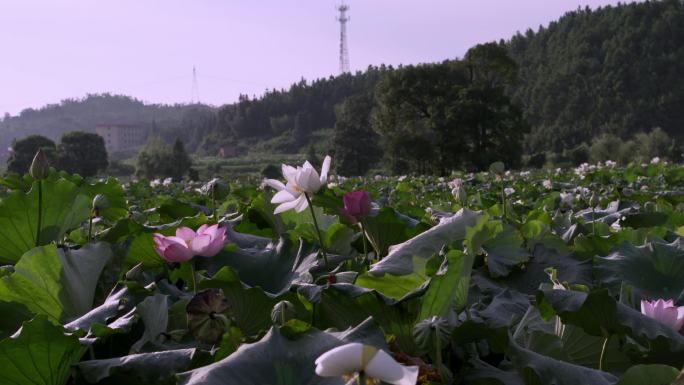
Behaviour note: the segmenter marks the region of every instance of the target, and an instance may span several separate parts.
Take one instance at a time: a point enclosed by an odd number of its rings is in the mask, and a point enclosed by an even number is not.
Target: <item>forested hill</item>
[[[532,128],[525,139],[525,149],[529,154],[545,150],[559,151],[587,143],[600,134],[608,133],[627,138],[638,132],[660,127],[681,142],[684,136],[684,2],[680,0],[666,0],[633,3],[593,10],[581,9],[569,12],[548,26],[515,35],[509,40],[500,42],[519,65],[519,81],[507,91],[520,106]],[[256,99],[242,98],[236,103],[213,109],[202,106],[175,106],[146,105],[127,96],[92,95],[82,100],[69,100],[37,110],[25,110],[18,116],[0,120],[0,146],[8,146],[12,139],[35,133],[54,138],[69,130],[92,130],[98,123],[135,123],[155,126],[165,140],[180,136],[190,150],[215,155],[217,146],[236,141],[250,146],[265,141],[269,143],[268,151],[297,152],[307,147],[311,131],[335,127],[335,108],[349,97],[370,92],[388,72],[402,70],[381,66],[358,73],[296,83],[286,90],[273,90]]]
[[[532,128],[527,144],[531,152],[544,149],[555,150],[573,147],[601,133],[608,132],[623,137],[629,137],[635,132],[660,127],[681,142],[684,137],[684,3],[680,0],[642,2],[591,10],[587,9],[570,12],[547,27],[517,35],[506,43],[513,58],[518,62],[521,79],[513,94],[523,108]]]
[[[162,136],[173,136],[191,112],[197,110],[207,110],[208,106],[198,105],[172,105],[146,104],[139,100],[126,96],[106,94],[93,94],[81,99],[69,99],[37,109],[26,109],[16,116],[5,115],[0,121],[0,148],[5,148],[10,145],[14,137],[18,139],[31,134],[40,134],[53,139],[57,139],[65,132],[77,130],[93,132],[97,124],[131,124],[140,125],[150,129],[155,128]]]
[[[660,127],[681,142],[684,137],[684,3],[680,0],[642,2],[604,7],[593,10],[587,8],[569,12],[548,26],[518,34],[502,43],[519,66],[519,81],[509,92],[521,107],[532,128],[525,141],[525,150],[530,153],[546,150],[557,151],[571,148],[607,132],[627,139],[637,132]],[[362,74],[320,80],[308,85],[303,83],[293,85],[289,91],[268,93],[258,100],[243,100],[236,104],[223,107],[219,115],[219,133],[239,137],[272,137],[306,125],[304,131],[334,126],[334,106],[349,96],[371,90],[384,73],[392,68],[370,68]]]

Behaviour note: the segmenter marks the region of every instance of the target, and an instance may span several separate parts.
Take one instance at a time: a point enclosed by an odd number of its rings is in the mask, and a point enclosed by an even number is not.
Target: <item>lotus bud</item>
[[[341,215],[348,221],[353,224],[355,224],[359,222],[369,214],[371,210],[371,202],[369,194],[365,191],[359,189],[358,191],[348,192],[343,196],[343,201],[344,207],[339,209]]]
[[[293,304],[289,301],[284,300],[277,303],[273,308],[271,314],[271,318],[274,325],[278,326],[282,326],[288,321],[296,318],[296,310]]]
[[[453,197],[458,201],[462,203],[466,202],[467,200],[467,194],[463,186],[460,186],[453,188],[451,192]]]
[[[105,195],[101,194],[97,194],[93,199],[92,204],[92,211],[94,216],[98,216],[100,215],[100,211],[107,208],[108,206],[108,201]]]
[[[215,199],[222,199],[226,197],[230,192],[230,187],[225,182],[218,178],[214,178],[202,186],[200,190],[202,193]]]
[[[230,325],[230,320],[228,314],[230,306],[222,291],[218,289],[209,289],[196,294],[188,304],[186,308],[189,331],[198,341],[210,344],[218,343]]]
[[[49,164],[46,157],[40,148],[36,153],[30,166],[29,172],[32,177],[37,180],[42,180],[47,178],[49,174]]]
[[[594,207],[598,205],[600,200],[598,195],[594,192],[589,199],[589,206],[590,204],[593,208]]]

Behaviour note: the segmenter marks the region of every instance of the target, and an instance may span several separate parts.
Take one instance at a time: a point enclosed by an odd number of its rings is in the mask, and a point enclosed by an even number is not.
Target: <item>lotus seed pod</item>
[[[219,342],[222,336],[228,329],[230,325],[229,312],[230,306],[222,291],[215,289],[209,289],[196,294],[188,304],[186,308],[189,331],[198,341],[210,344],[215,344]]]
[[[284,300],[277,303],[273,308],[271,314],[271,318],[274,325],[278,326],[282,326],[288,321],[296,318],[296,310],[293,304],[288,301]]]
[[[489,168],[489,171],[495,174],[499,175],[503,174],[505,170],[505,166],[503,162],[499,161],[492,163]]]
[[[30,166],[29,172],[32,177],[37,180],[41,180],[46,179],[49,174],[49,165],[46,157],[40,148],[36,153]]]

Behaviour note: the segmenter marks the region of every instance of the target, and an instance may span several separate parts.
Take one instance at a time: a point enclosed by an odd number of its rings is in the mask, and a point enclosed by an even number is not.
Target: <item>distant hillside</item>
[[[200,105],[170,105],[146,104],[136,99],[127,96],[104,94],[89,95],[82,99],[68,99],[56,104],[48,105],[39,109],[25,109],[17,116],[6,116],[0,122],[0,148],[4,149],[11,145],[13,139],[21,138],[30,134],[40,134],[56,140],[65,132],[76,130],[94,132],[96,125],[101,124],[132,124],[146,127],[163,136],[173,136],[182,122],[198,110],[206,110],[210,108]]]
[[[680,0],[664,0],[626,4],[594,10],[580,9],[566,14],[548,26],[515,35],[509,41],[500,41],[519,65],[520,81],[508,92],[522,108],[532,128],[526,139],[526,152],[531,153],[547,150],[560,151],[591,140],[602,133],[611,133],[625,138],[658,126],[681,142],[684,138],[684,3]],[[130,97],[107,95],[91,95],[81,100],[68,100],[36,110],[25,110],[18,116],[0,121],[0,146],[6,147],[14,139],[35,132],[55,139],[64,132],[77,129],[91,131],[99,123],[128,123],[148,125],[169,142],[178,136],[185,141],[188,150],[207,155],[215,155],[219,146],[230,143],[258,152],[279,153],[295,153],[305,150],[314,141],[320,151],[335,124],[335,108],[350,96],[372,92],[379,80],[393,67],[369,67],[365,72],[296,83],[286,90],[273,90],[254,100],[243,95],[237,103],[225,105],[215,110],[205,106],[168,105],[147,105]]]
[[[593,11],[587,8],[569,12],[548,26],[518,34],[507,41],[501,41],[519,66],[519,83],[508,91],[523,109],[532,129],[526,140],[526,151],[530,153],[547,150],[556,151],[574,147],[603,133],[611,133],[627,139],[636,133],[660,127],[681,143],[684,137],[684,3],[680,0],[663,0],[604,7]],[[220,136],[232,135],[240,139],[267,138],[285,134],[285,138],[293,136],[302,121],[312,130],[334,126],[334,107],[348,96],[371,91],[382,76],[393,69],[382,67],[351,75],[319,80],[311,84],[302,83],[293,85],[288,91],[275,91],[255,100],[242,99],[238,104],[225,106],[220,110],[218,127]],[[296,149],[296,143],[284,139],[272,141],[272,150]]]
[[[533,128],[528,141],[528,151],[551,150],[574,147],[582,142],[587,142],[600,133],[609,132],[625,138],[636,132],[660,127],[681,142],[684,138],[684,3],[680,0],[664,0],[643,2],[591,10],[587,9],[570,12],[545,28],[516,35],[506,43],[512,56],[519,63],[521,80],[513,95],[524,108],[526,116]]]

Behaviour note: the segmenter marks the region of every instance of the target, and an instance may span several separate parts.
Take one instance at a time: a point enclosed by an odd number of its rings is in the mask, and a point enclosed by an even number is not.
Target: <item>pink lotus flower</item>
[[[220,228],[217,224],[209,226],[204,223],[196,232],[187,227],[180,227],[176,229],[176,236],[165,236],[161,234],[155,233],[153,237],[155,244],[155,251],[165,260],[169,262],[183,262],[189,260],[195,255],[209,257],[216,255],[219,251],[223,249],[226,237],[225,232],[225,228]]]
[[[341,215],[354,225],[367,216],[370,212],[371,208],[371,201],[369,195],[366,191],[360,190],[359,191],[349,192],[344,195],[343,198],[344,207],[339,209]]]
[[[684,306],[678,307],[674,305],[673,300],[667,300],[659,299],[655,301],[649,301],[641,300],[641,312],[648,317],[656,320],[670,327],[676,331],[679,331],[684,324]]]

